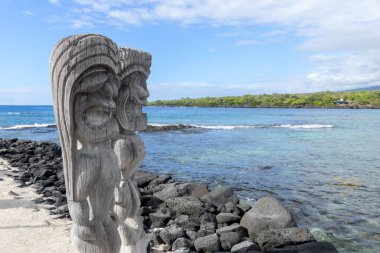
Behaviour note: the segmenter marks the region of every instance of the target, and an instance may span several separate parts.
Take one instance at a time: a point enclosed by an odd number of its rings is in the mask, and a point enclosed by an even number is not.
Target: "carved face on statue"
[[[74,102],[74,109],[76,113],[74,113],[74,118],[77,128],[76,132],[79,140],[83,140],[91,142],[101,142],[111,138],[115,138],[119,133],[119,127],[115,115],[116,109],[116,105],[114,100],[118,93],[118,81],[114,75],[108,71],[101,69],[95,69],[84,75],[78,86],[80,91],[76,94]]]
[[[142,112],[142,106],[147,105],[147,98],[149,97],[149,93],[147,89],[146,78],[145,74],[137,71],[132,73],[122,80],[122,82],[117,99],[117,118],[120,124],[124,129],[133,131],[144,130],[147,125],[147,115]]]

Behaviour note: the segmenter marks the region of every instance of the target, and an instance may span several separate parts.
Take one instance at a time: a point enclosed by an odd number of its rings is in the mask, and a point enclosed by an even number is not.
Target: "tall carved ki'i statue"
[[[119,133],[119,126],[115,115],[116,109],[115,99],[118,94],[119,83],[117,75],[118,65],[118,47],[109,39],[100,35],[87,34],[70,36],[59,41],[52,52],[50,63],[54,108],[62,149],[62,154],[68,204],[73,224],[71,231],[71,240],[80,253],[115,253],[120,251],[121,240],[117,228],[119,222],[117,216],[113,211],[114,201],[114,190],[120,181],[120,176],[118,160],[113,150],[111,140],[117,137]]]
[[[122,242],[120,253],[139,253],[146,252],[147,244],[145,240],[145,235],[143,227],[143,220],[139,213],[140,209],[140,201],[139,192],[135,182],[135,173],[145,156],[145,150],[144,143],[136,133],[140,130],[144,130],[147,125],[147,118],[146,114],[142,112],[142,106],[146,105],[149,94],[146,82],[150,72],[151,59],[151,55],[145,52],[128,48],[119,48],[119,75],[121,83],[116,101],[116,115],[120,126],[121,132],[119,136],[113,145],[119,164],[121,172],[121,181],[115,192],[115,205],[114,210],[118,215],[120,224],[118,228]]]
[[[54,108],[62,149],[62,154],[68,204],[73,224],[71,231],[71,240],[80,253],[88,253],[147,252],[142,220],[139,214],[140,204],[139,193],[134,181],[135,172],[145,155],[145,148],[141,139],[136,135],[136,131],[146,129],[147,117],[142,112],[142,106],[146,104],[148,93],[146,82],[150,70],[151,54],[127,48],[118,48],[110,39],[100,35],[86,34],[69,36],[59,41],[52,52],[50,64]]]

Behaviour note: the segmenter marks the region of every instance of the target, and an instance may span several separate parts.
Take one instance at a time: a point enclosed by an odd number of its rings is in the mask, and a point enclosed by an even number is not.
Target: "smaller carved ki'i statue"
[[[128,48],[119,48],[119,63],[120,61],[119,75],[121,83],[116,102],[116,115],[121,128],[119,138],[114,142],[114,150],[118,159],[121,172],[121,181],[115,192],[115,211],[119,217],[120,224],[118,229],[122,240],[121,252],[146,252],[145,234],[143,228],[142,218],[139,214],[140,206],[139,192],[134,181],[136,171],[139,165],[145,156],[145,149],[143,141],[136,135],[137,131],[146,129],[147,123],[147,118],[146,114],[142,112],[142,106],[146,105],[149,94],[147,87],[146,80],[150,72],[151,59],[151,55],[145,52],[140,51]]]

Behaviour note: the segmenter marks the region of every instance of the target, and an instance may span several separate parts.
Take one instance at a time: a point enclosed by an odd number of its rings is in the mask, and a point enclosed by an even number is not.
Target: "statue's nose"
[[[107,98],[113,98],[117,96],[117,89],[116,84],[114,84],[110,82],[106,82],[102,88],[101,91],[102,95]]]

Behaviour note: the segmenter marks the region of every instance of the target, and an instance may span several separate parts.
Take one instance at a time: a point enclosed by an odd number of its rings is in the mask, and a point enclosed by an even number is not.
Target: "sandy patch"
[[[0,248],[0,252],[5,253],[72,253],[76,252],[70,244],[69,232],[71,221],[64,219],[54,219],[54,216],[49,215],[47,211],[30,201],[40,196],[35,193],[33,188],[27,187],[19,189],[13,179],[4,174],[9,171],[6,161],[0,159]]]

